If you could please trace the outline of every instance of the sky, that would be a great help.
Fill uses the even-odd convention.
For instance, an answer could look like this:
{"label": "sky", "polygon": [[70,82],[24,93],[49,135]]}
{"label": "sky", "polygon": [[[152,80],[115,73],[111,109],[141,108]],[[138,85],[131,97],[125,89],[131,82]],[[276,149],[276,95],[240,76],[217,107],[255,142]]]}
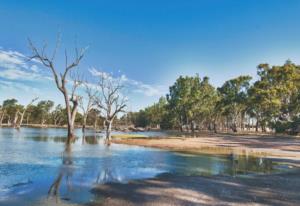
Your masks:
{"label": "sky", "polygon": [[63,103],[63,97],[56,88],[51,77],[51,73],[38,62],[29,62],[25,59],[30,53],[27,39],[30,38],[37,46],[41,46],[47,41],[49,55],[55,45],[57,34],[61,33],[61,45],[56,57],[56,65],[59,71],[63,70],[64,52],[66,48],[71,59],[75,45],[79,47],[89,47],[84,58],[79,67],[79,71],[90,81],[96,81],[97,77],[93,74],[104,71],[114,77],[122,77],[127,87],[126,94],[129,99],[128,110],[136,111],[155,102],[167,93],[169,88],[180,75],[194,75],[198,73],[200,77],[209,76],[212,84],[217,87],[222,85],[227,80],[242,74],[256,76],[256,66],[261,63],[268,63],[272,65],[283,64],[287,59],[291,59],[294,63],[299,63],[300,53],[300,1],[296,0],[181,0],[111,0],[107,1],[95,0],[54,0],[48,1],[28,0],[24,1],[2,0],[0,4],[0,102],[8,98],[16,98],[24,105],[37,96],[41,99],[50,99],[58,103]]}

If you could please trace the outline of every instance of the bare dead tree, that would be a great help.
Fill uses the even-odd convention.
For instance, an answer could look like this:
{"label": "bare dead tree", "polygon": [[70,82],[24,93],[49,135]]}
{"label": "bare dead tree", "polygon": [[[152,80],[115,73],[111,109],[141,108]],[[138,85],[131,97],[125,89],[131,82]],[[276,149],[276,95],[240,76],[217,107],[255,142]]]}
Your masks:
{"label": "bare dead tree", "polygon": [[32,99],[30,103],[26,105],[26,106],[21,113],[19,110],[18,113],[20,115],[20,119],[19,122],[16,127],[18,130],[21,126],[24,118],[24,116],[27,110],[34,102],[38,100],[38,97],[37,97],[33,99]]}
{"label": "bare dead tree", "polygon": [[63,73],[59,73],[54,62],[60,42],[60,38],[58,38],[56,44],[55,48],[51,56],[47,55],[45,51],[47,47],[47,44],[44,44],[42,48],[38,49],[32,42],[29,38],[29,45],[32,52],[32,56],[30,56],[30,60],[34,59],[39,61],[47,68],[52,72],[57,89],[62,93],[64,98],[66,109],[67,121],[68,131],[67,144],[70,144],[74,139],[74,126],[75,118],[77,113],[78,101],[79,101],[78,97],[75,93],[78,86],[78,82],[74,81],[74,84],[70,94],[67,87],[67,79],[70,71],[75,69],[79,64],[83,58],[87,48],[83,48],[79,50],[76,46],[75,49],[75,57],[70,63],[68,55],[67,50],[65,50],[65,64],[63,69],[64,71]]}
{"label": "bare dead tree", "polygon": [[99,95],[97,95],[96,101],[97,105],[103,114],[104,119],[104,124],[106,132],[106,138],[105,143],[110,146],[111,132],[112,126],[114,119],[118,116],[116,115],[125,111],[127,101],[126,97],[121,94],[123,87],[122,83],[120,78],[116,79],[111,77],[107,75],[99,75],[100,79],[98,85],[98,89],[100,90]]}
{"label": "bare dead tree", "polygon": [[86,105],[84,101],[83,102],[83,97],[79,103],[79,105],[81,109],[83,114],[82,131],[84,134],[85,132],[85,130],[88,116],[90,112],[96,104],[95,97],[96,99],[97,91],[94,90],[91,85],[86,82],[83,83],[83,84],[85,88],[85,93],[87,96],[87,100]]}

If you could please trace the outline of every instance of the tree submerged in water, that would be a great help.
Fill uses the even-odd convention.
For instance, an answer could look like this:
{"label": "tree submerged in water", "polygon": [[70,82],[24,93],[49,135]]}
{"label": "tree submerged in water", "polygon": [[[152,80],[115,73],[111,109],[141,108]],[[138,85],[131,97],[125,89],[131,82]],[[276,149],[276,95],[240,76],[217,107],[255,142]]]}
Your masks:
{"label": "tree submerged in water", "polygon": [[127,98],[121,93],[124,87],[122,83],[122,78],[114,78],[108,74],[103,72],[98,72],[99,80],[98,85],[97,85],[99,90],[98,94],[96,97],[96,103],[98,107],[102,112],[104,119],[103,125],[105,129],[106,133],[106,137],[105,142],[107,145],[111,145],[110,144],[112,125],[115,119],[119,113],[125,113],[126,104],[127,102]]}
{"label": "tree submerged in water", "polygon": [[37,60],[43,64],[47,68],[51,71],[57,88],[63,95],[65,103],[66,109],[67,121],[68,133],[67,140],[67,144],[69,144],[75,139],[74,132],[74,124],[77,112],[77,108],[79,103],[79,95],[76,94],[76,90],[80,84],[79,80],[73,80],[73,86],[70,93],[67,85],[69,76],[71,71],[77,68],[79,64],[83,58],[86,50],[86,48],[78,49],[76,46],[75,51],[75,58],[71,61],[69,61],[67,50],[65,50],[65,64],[63,69],[63,73],[59,73],[60,70],[58,70],[54,61],[56,57],[57,52],[60,45],[60,38],[58,38],[56,44],[55,48],[51,56],[46,53],[47,44],[44,44],[42,48],[38,49],[32,42],[29,38],[29,45],[32,52],[32,56],[28,57],[32,60]]}

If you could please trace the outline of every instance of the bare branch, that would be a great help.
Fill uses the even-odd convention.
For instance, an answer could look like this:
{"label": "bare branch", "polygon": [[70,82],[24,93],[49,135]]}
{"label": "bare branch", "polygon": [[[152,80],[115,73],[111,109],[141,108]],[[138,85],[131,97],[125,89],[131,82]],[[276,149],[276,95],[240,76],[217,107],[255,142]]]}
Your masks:
{"label": "bare branch", "polygon": [[58,73],[58,71],[54,64],[54,60],[58,51],[60,44],[60,33],[57,38],[56,44],[53,52],[51,56],[47,56],[46,52],[47,44],[44,44],[41,50],[36,47],[30,39],[28,39],[29,45],[33,55],[29,57],[29,61],[35,59],[40,61],[45,67],[49,68],[52,73],[57,87],[62,93],[64,97],[66,109],[66,113],[68,122],[68,135],[67,144],[70,144],[74,137],[74,125],[77,109],[78,103],[81,97],[77,96],[75,93],[78,86],[83,82],[78,79],[74,80],[71,92],[71,98],[69,95],[68,88],[66,87],[67,79],[67,75],[69,74],[70,70],[78,66],[83,57],[85,52],[87,48],[81,49],[79,53],[76,46],[76,56],[73,62],[69,65],[67,50],[65,50],[65,67],[63,73]]}
{"label": "bare branch", "polygon": [[54,61],[55,58],[58,50],[60,46],[61,40],[61,33],[59,32],[57,36],[57,38],[55,48],[52,55],[51,61]]}

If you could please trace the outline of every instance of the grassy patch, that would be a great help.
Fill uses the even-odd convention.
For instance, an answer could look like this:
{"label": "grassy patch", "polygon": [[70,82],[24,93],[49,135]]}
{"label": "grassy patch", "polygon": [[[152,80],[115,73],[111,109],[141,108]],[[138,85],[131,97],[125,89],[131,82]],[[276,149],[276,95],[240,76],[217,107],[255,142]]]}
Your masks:
{"label": "grassy patch", "polygon": [[112,138],[126,139],[141,138],[147,138],[147,136],[139,134],[114,134],[116,135],[112,135]]}

